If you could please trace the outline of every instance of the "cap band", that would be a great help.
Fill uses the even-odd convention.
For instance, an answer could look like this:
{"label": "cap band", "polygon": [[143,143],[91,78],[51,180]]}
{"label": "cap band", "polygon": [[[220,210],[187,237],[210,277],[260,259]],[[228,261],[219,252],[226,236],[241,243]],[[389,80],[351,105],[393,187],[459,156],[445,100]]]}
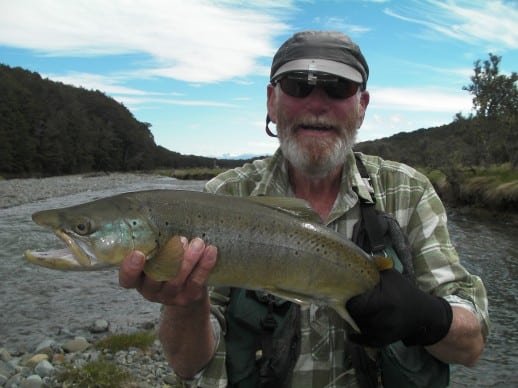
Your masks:
{"label": "cap band", "polygon": [[334,61],[323,59],[298,59],[286,63],[280,67],[272,77],[273,82],[283,74],[295,71],[302,71],[326,73],[351,80],[358,83],[362,83],[363,79],[362,74],[354,68],[346,64]]}

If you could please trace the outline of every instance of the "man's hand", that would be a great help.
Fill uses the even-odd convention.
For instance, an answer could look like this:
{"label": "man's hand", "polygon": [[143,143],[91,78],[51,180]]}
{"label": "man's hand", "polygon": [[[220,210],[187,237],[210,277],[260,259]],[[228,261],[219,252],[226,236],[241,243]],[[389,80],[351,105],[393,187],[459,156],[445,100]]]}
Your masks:
{"label": "man's hand", "polygon": [[207,297],[206,281],[216,262],[217,250],[214,246],[206,245],[200,238],[194,238],[189,244],[186,238],[182,237],[182,242],[184,246],[184,255],[179,273],[177,277],[167,282],[162,282],[156,281],[146,276],[143,272],[145,261],[145,257],[140,251],[135,251],[129,254],[121,264],[119,274],[119,282],[122,287],[127,288],[134,288],[148,300],[166,305],[186,306],[192,303],[198,302]]}
{"label": "man's hand", "polygon": [[419,345],[431,345],[445,337],[449,330],[452,322],[452,309],[450,305],[445,299],[427,294],[415,286],[395,269],[380,271],[380,282],[374,289],[352,298],[347,302],[346,307],[352,317],[360,328],[361,334],[350,334],[349,338],[354,342],[371,347],[382,347],[401,339],[406,346]]}

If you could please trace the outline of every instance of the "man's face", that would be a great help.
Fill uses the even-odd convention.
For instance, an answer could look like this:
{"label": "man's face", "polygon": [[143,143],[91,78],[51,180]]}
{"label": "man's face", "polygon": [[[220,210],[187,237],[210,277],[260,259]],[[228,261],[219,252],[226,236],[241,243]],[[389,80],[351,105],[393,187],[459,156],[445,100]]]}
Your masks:
{"label": "man's face", "polygon": [[346,150],[354,145],[357,131],[362,122],[369,97],[368,93],[360,91],[347,98],[331,98],[322,87],[317,84],[307,97],[293,97],[284,92],[280,86],[268,86],[268,111],[271,118],[276,124],[281,149],[284,155],[294,168],[312,177],[322,178],[344,163],[346,155]]}

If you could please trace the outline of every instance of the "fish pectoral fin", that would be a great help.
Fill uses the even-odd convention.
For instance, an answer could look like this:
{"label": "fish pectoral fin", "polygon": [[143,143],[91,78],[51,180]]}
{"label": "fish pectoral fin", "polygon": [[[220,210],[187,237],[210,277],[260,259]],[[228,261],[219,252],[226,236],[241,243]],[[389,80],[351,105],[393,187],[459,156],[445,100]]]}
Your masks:
{"label": "fish pectoral fin", "polygon": [[180,236],[172,236],[165,244],[153,257],[146,261],[144,268],[144,271],[148,276],[157,281],[164,281],[172,279],[178,274],[184,254],[184,248],[180,238]]}
{"label": "fish pectoral fin", "polygon": [[389,257],[376,255],[377,256],[372,256],[372,258],[375,264],[379,271],[381,271],[393,268],[394,266],[393,260]]}
{"label": "fish pectoral fin", "polygon": [[261,196],[251,196],[247,198],[254,202],[291,215],[306,221],[316,223],[322,224],[322,220],[319,215],[315,212],[307,202],[301,199],[289,197]]}
{"label": "fish pectoral fin", "polygon": [[339,302],[329,305],[358,333],[361,331],[353,319],[350,315],[345,306],[345,302]]}

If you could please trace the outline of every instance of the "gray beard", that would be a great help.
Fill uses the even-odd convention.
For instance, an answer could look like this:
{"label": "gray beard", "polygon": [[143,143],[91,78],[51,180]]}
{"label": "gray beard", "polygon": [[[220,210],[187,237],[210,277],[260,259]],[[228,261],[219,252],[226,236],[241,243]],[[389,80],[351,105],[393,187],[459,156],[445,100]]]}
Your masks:
{"label": "gray beard", "polygon": [[[283,129],[279,130],[279,135],[280,147],[284,156],[291,164],[296,169],[313,178],[320,179],[325,177],[330,173],[345,163],[347,151],[352,148],[355,143],[357,131],[355,124],[351,125],[352,121],[342,126],[339,130],[340,136],[332,140],[326,139],[309,139],[310,143],[304,142],[298,142],[293,130],[298,125],[291,125]],[[325,125],[321,122],[313,122],[310,124],[319,125]],[[281,120],[278,124],[282,124]]]}

